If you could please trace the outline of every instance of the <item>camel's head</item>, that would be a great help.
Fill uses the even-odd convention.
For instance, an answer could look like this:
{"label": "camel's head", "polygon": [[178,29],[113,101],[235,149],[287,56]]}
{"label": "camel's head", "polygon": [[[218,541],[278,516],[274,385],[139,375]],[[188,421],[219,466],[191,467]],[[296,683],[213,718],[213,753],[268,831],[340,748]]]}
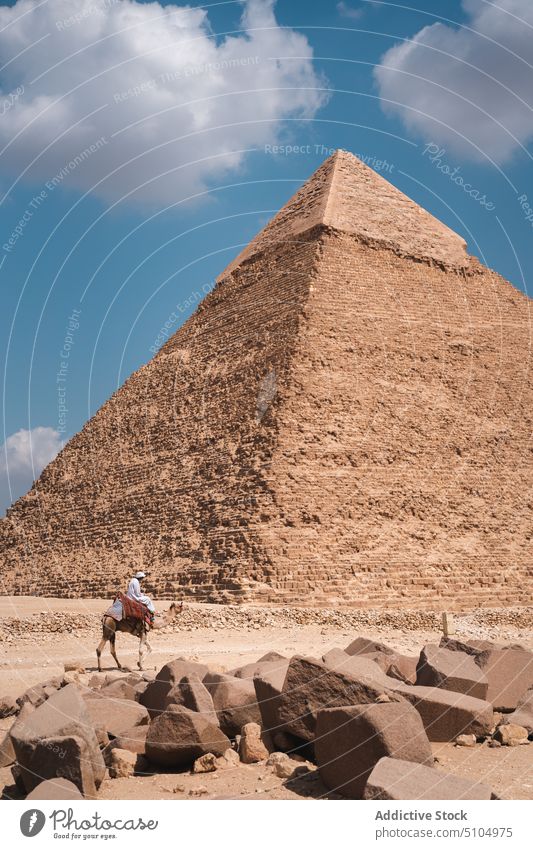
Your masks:
{"label": "camel's head", "polygon": [[172,602],[168,610],[168,615],[173,618],[183,611],[183,601],[181,601],[178,606],[177,602]]}

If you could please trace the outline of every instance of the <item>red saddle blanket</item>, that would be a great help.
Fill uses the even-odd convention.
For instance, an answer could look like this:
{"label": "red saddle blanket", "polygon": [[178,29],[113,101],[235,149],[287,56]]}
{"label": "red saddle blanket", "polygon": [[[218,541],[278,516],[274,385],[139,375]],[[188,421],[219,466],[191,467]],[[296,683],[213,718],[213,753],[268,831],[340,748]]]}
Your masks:
{"label": "red saddle blanket", "polygon": [[149,626],[153,623],[153,616],[149,609],[143,604],[122,593],[118,593],[117,597],[121,603],[123,608],[123,618],[143,621]]}

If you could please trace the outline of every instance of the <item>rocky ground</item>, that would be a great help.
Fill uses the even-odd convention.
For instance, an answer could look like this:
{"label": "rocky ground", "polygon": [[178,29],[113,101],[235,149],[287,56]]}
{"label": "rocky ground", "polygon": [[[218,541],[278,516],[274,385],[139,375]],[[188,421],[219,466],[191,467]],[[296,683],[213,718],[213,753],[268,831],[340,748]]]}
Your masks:
{"label": "rocky ground", "polygon": [[[153,653],[147,657],[146,668],[154,670],[178,656],[205,664],[216,673],[252,662],[272,650],[289,657],[298,654],[320,657],[333,648],[343,648],[360,634],[386,644],[402,654],[417,655],[425,643],[437,643],[442,635],[439,613],[374,612],[221,606],[189,604],[174,624],[152,634]],[[107,600],[70,600],[3,597],[0,601],[0,694],[20,695],[31,685],[63,673],[65,661],[87,669],[87,681],[96,668],[95,648],[100,632],[99,617],[108,604]],[[288,780],[263,761],[202,774],[191,774],[190,770],[156,769],[139,776],[124,778],[105,778],[99,792],[99,798],[118,799],[147,798],[227,798],[296,799],[332,797],[312,765]],[[503,799],[533,799],[533,758],[531,745],[491,748],[487,741],[472,748],[446,743],[431,743],[438,769],[466,778],[485,781]],[[482,610],[454,616],[454,628],[461,639],[488,639],[533,649],[533,607],[503,610]],[[137,658],[137,641],[129,635],[118,634],[116,651],[122,663],[135,670]],[[0,768],[0,786],[5,798],[17,798],[10,767]],[[104,655],[104,667],[110,670],[115,667],[108,652]],[[0,728],[8,730],[13,718],[1,719]],[[166,601],[158,609],[169,607]]]}

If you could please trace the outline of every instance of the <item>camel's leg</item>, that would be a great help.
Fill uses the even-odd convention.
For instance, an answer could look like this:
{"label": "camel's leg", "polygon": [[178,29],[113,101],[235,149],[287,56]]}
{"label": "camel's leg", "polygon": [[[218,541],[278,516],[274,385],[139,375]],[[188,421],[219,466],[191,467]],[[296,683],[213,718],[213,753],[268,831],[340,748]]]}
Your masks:
{"label": "camel's leg", "polygon": [[148,645],[147,639],[147,635],[145,630],[143,630],[140,636],[139,645],[139,655],[138,666],[140,670],[143,670],[143,661],[145,652]]}
{"label": "camel's leg", "polygon": [[110,650],[113,657],[117,665],[118,669],[122,668],[117,656],[115,646],[116,637],[116,633],[113,633],[110,637]]}
{"label": "camel's leg", "polygon": [[104,634],[101,640],[97,647],[96,651],[97,657],[98,667],[98,671],[102,671],[101,666],[101,654],[105,647],[108,638]]}

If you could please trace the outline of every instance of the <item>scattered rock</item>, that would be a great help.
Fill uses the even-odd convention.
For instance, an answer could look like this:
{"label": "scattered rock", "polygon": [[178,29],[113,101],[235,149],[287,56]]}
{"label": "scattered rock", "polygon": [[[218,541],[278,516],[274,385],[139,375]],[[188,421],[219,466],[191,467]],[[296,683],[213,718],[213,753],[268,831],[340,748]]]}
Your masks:
{"label": "scattered rock", "polygon": [[453,651],[430,644],[422,649],[417,666],[417,675],[416,684],[420,686],[436,687],[471,696],[475,698],[486,699],[488,688],[488,680],[476,663],[473,657],[462,652]]}
{"label": "scattered rock", "polygon": [[440,641],[439,646],[448,650],[462,652],[470,655],[475,658],[483,651],[504,647],[488,640],[460,640],[457,638],[445,637],[443,636]]}
{"label": "scattered rock", "polygon": [[287,754],[282,752],[273,752],[267,760],[267,766],[270,767],[273,773],[282,779],[289,779],[293,777],[296,769],[300,766],[300,763],[291,760]]}
{"label": "scattered rock", "polygon": [[240,760],[247,764],[255,763],[268,759],[269,753],[263,741],[261,727],[256,723],[248,723],[241,728],[241,737],[239,747]]}
{"label": "scattered rock", "polygon": [[490,703],[470,696],[438,688],[398,684],[397,692],[402,694],[416,709],[420,714],[430,741],[435,742],[447,742],[455,740],[460,734],[474,734],[477,738],[489,735],[494,725],[493,709]]}
{"label": "scattered rock", "polygon": [[209,793],[208,788],[201,784],[200,786],[190,789],[188,795],[194,797],[198,797],[206,795]]}
{"label": "scattered rock", "polygon": [[515,710],[529,688],[533,688],[533,653],[522,649],[490,649],[477,654],[476,662],[488,680],[487,700],[491,702],[496,710]]}
{"label": "scattered rock", "polygon": [[[134,701],[136,700],[136,693],[135,686],[127,681],[126,679],[121,679],[105,685],[99,691],[100,695],[107,698],[120,699],[124,699]],[[143,688],[148,685],[143,683]]]}
{"label": "scattered rock", "polygon": [[[375,678],[386,685],[386,677],[382,667],[374,660],[370,654],[363,653],[351,655],[341,649],[335,648],[327,652],[322,658],[322,662],[330,669],[355,676],[364,675]],[[388,656],[380,652],[375,657],[387,658]],[[388,660],[386,660],[386,667],[388,668]]]}
{"label": "scattered rock", "polygon": [[321,777],[327,787],[348,798],[361,798],[367,778],[381,757],[393,757],[433,766],[433,757],[430,744],[420,716],[414,708],[406,702],[399,703],[356,705],[323,709],[318,712],[316,730],[315,753]]}
{"label": "scattered rock", "polygon": [[280,697],[282,692],[287,670],[283,668],[257,674],[253,680],[255,695],[258,704],[261,717],[261,723],[264,730],[269,733],[281,732],[281,722],[279,716]]}
{"label": "scattered rock", "polygon": [[31,687],[24,692],[24,694],[16,699],[17,704],[21,709],[25,703],[29,703],[35,708],[43,704],[52,692],[60,688],[63,683],[63,678],[58,677]]}
{"label": "scattered rock", "polygon": [[174,685],[168,693],[165,700],[165,709],[171,704],[180,704],[191,710],[204,714],[209,721],[219,725],[218,717],[214,707],[213,700],[209,691],[197,675],[193,675],[184,676],[178,683]]}
{"label": "scattered rock", "polygon": [[223,769],[239,766],[240,764],[240,760],[238,752],[233,749],[228,748],[221,757],[216,758],[216,765],[218,770]]}
{"label": "scattered rock", "polygon": [[165,712],[160,714],[151,722],[146,741],[145,751],[148,759],[155,764],[173,766],[189,765],[204,754],[211,753],[220,756],[230,747],[230,742],[218,726],[211,723],[203,716],[179,705],[171,705]]}
{"label": "scattered rock", "polygon": [[101,696],[85,700],[87,711],[94,728],[102,729],[111,737],[119,737],[136,725],[149,725],[149,714],[145,707],[132,700],[121,698],[115,699]]}
{"label": "scattered rock", "polygon": [[285,674],[288,666],[289,660],[284,658],[277,658],[267,661],[258,661],[254,663],[250,663],[236,669],[229,673],[235,677],[240,678],[253,678],[257,675],[267,674],[270,672],[276,673],[279,669]]}
{"label": "scattered rock", "polygon": [[145,755],[145,744],[149,726],[147,725],[140,726],[135,726],[127,730],[107,744],[103,751],[104,761],[105,759],[107,764],[107,757],[112,750],[117,748],[129,751],[138,755]]}
{"label": "scattered rock", "polygon": [[[375,702],[379,696],[385,693],[395,702],[403,699],[392,690],[380,683],[376,677],[363,674],[356,676],[330,669],[324,664],[314,659],[296,656],[291,659],[279,701],[278,715],[283,728],[301,739],[310,741],[314,739],[317,712],[324,707],[351,704],[362,704]],[[398,687],[407,687],[394,681]]]}
{"label": "scattered rock", "polygon": [[216,713],[219,721],[221,730],[230,738],[240,733],[242,727],[249,722],[262,722],[253,679],[239,679],[229,675],[209,674],[204,677],[204,683],[211,695]]}
{"label": "scattered rock", "polygon": [[139,697],[139,703],[145,706],[148,710],[151,718],[155,717],[165,709],[166,698],[171,689],[185,676],[193,675],[202,680],[208,671],[207,666],[179,658],[164,665],[159,671],[155,679],[149,683],[145,690]]}
{"label": "scattered rock", "polygon": [[218,758],[213,753],[209,752],[196,759],[193,765],[192,772],[195,773],[207,773],[216,771]]}
{"label": "scattered rock", "polygon": [[374,767],[367,780],[363,795],[363,799],[378,800],[473,800],[475,799],[488,800],[495,797],[489,786],[450,774],[446,774],[428,766],[399,759],[383,757]]}
{"label": "scattered rock", "polygon": [[9,731],[4,736],[0,744],[0,768],[9,766],[16,761],[16,756]]}
{"label": "scattered rock", "polygon": [[65,673],[72,672],[85,673],[85,667],[78,660],[74,660],[64,662],[64,667]]}
{"label": "scattered rock", "polygon": [[345,652],[350,655],[354,655],[367,654],[377,652],[392,656],[395,654],[394,650],[384,644],[362,637],[358,637],[346,647]]}
{"label": "scattered rock", "polygon": [[114,748],[110,752],[108,764],[110,778],[126,778],[134,775],[137,761],[137,754],[130,751],[118,748]]}
{"label": "scattered rock", "polygon": [[476,746],[476,739],[475,735],[471,734],[460,734],[455,740],[455,744],[460,747],[471,747],[471,748]]}
{"label": "scattered rock", "polygon": [[26,797],[26,801],[33,800],[80,800],[84,798],[76,785],[70,781],[64,778],[56,778],[43,781],[32,790]]}
{"label": "scattered rock", "polygon": [[276,661],[288,661],[288,659],[283,655],[275,651],[269,651],[256,662],[260,663]]}
{"label": "scattered rock", "polygon": [[528,730],[524,727],[512,724],[499,725],[494,735],[494,739],[502,745],[512,747],[529,743],[528,736]]}
{"label": "scattered rock", "polygon": [[19,716],[10,731],[11,738],[26,789],[28,793],[44,779],[63,777],[74,782],[84,797],[94,797],[105,773],[105,766],[95,733],[84,702],[75,686],[69,685],[56,692],[28,716]]}
{"label": "scattered rock", "polygon": [[413,656],[409,656],[401,654],[395,654],[391,660],[386,673],[388,676],[412,685],[416,684],[418,658]]}
{"label": "scattered rock", "polygon": [[529,689],[519,701],[515,711],[503,717],[502,722],[504,724],[512,723],[527,728],[529,735],[533,734],[533,689]]}
{"label": "scattered rock", "polygon": [[1,719],[16,715],[20,709],[15,698],[9,695],[4,695],[0,697],[0,717]]}

